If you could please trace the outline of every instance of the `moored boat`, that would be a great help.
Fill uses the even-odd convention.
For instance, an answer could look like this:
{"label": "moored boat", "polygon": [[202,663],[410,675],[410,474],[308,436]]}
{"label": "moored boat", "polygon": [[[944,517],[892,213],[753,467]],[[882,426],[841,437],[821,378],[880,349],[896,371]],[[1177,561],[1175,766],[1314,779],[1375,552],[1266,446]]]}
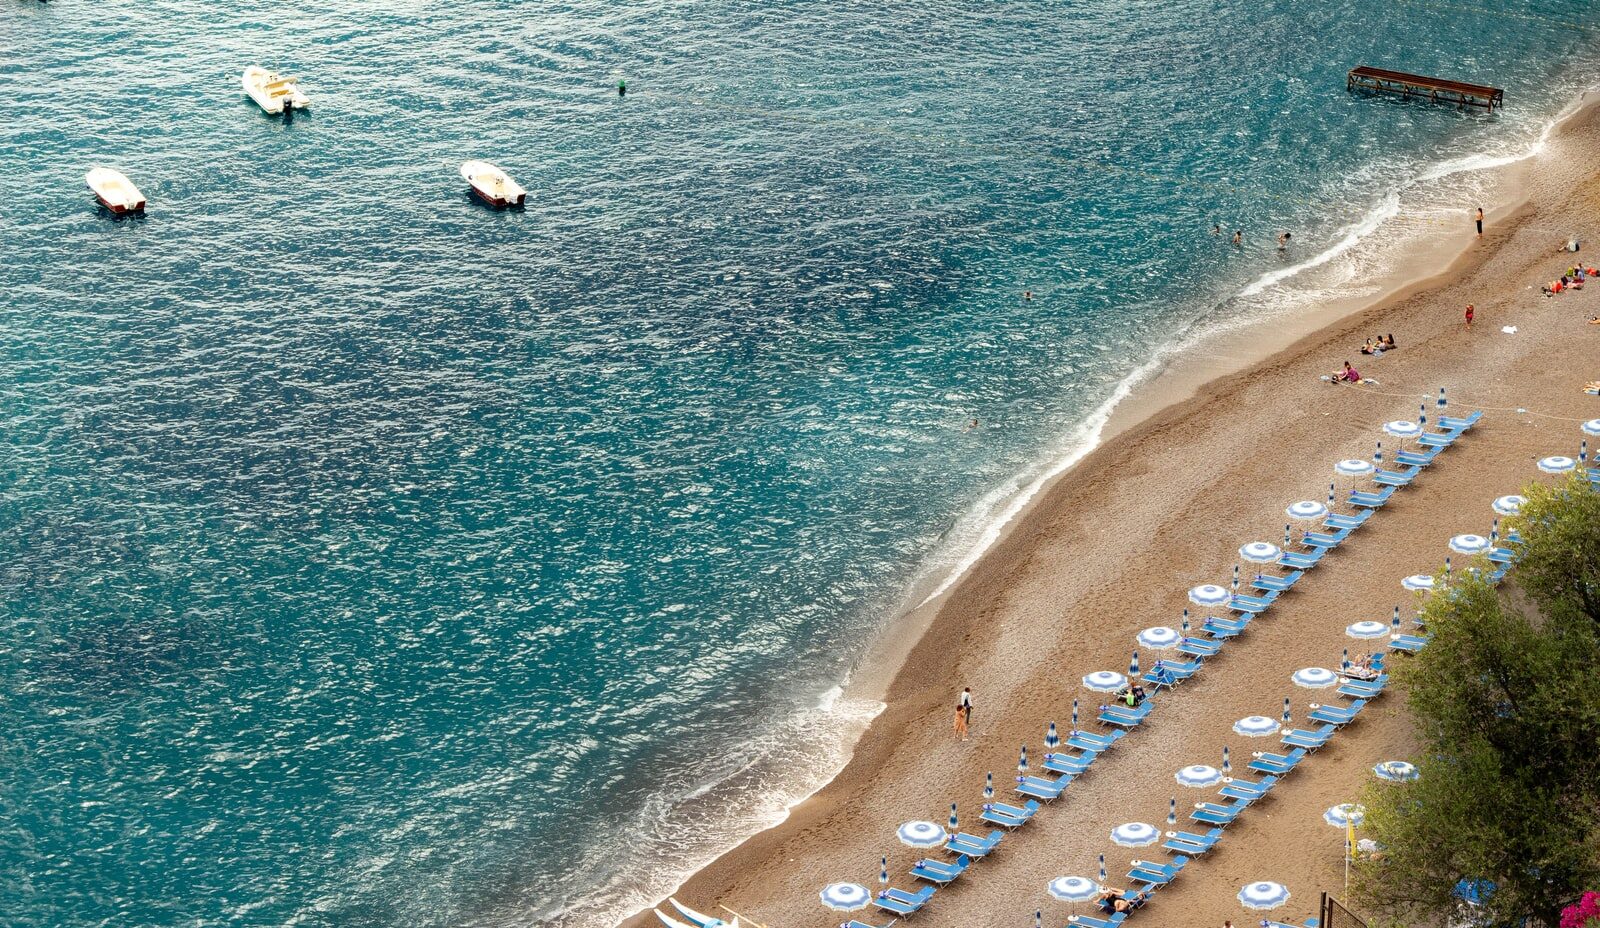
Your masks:
{"label": "moored boat", "polygon": [[114,213],[121,214],[143,211],[146,204],[145,197],[131,181],[121,173],[109,168],[98,167],[89,171],[86,176],[86,182],[101,204]]}
{"label": "moored boat", "polygon": [[298,87],[298,78],[280,75],[253,64],[244,70],[242,80],[244,91],[268,114],[284,114],[286,107],[291,110],[308,108],[311,101]]}
{"label": "moored boat", "polygon": [[460,169],[461,175],[469,184],[476,195],[491,205],[499,207],[524,205],[527,191],[499,168],[486,162],[473,160],[463,163]]}

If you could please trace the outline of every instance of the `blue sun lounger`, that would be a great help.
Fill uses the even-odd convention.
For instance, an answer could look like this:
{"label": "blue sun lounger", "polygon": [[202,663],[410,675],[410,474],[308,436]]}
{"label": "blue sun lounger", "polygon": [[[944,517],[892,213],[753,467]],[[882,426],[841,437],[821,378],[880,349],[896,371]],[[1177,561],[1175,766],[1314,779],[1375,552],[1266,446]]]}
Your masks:
{"label": "blue sun lounger", "polygon": [[1168,884],[1179,875],[1189,861],[1189,857],[1182,855],[1175,855],[1169,865],[1158,862],[1136,860],[1132,862],[1132,869],[1128,876],[1129,880],[1139,880],[1157,886]]}
{"label": "blue sun lounger", "polygon": [[1486,555],[1487,559],[1492,563],[1503,565],[1511,564],[1515,562],[1517,558],[1516,552],[1509,548],[1503,547],[1494,547],[1489,550]]}
{"label": "blue sun lounger", "polygon": [[1308,531],[1303,534],[1303,543],[1329,549],[1337,547],[1348,537],[1352,530],[1346,529],[1331,533]]}
{"label": "blue sun lounger", "polygon": [[1385,674],[1372,681],[1349,679],[1342,682],[1336,690],[1336,694],[1355,699],[1368,699],[1377,697],[1385,691],[1389,676]]}
{"label": "blue sun lounger", "polygon": [[958,878],[967,870],[972,860],[966,855],[961,855],[953,865],[931,859],[922,859],[909,871],[914,878],[940,885],[946,885]]}
{"label": "blue sun lounger", "polygon": [[1127,912],[1118,912],[1105,919],[1084,915],[1070,915],[1067,922],[1074,928],[1118,928],[1127,918]]}
{"label": "blue sun lounger", "polygon": [[1231,596],[1228,606],[1230,610],[1242,613],[1256,614],[1266,611],[1275,601],[1279,594],[1274,591],[1261,596],[1255,596],[1247,594],[1236,593]]}
{"label": "blue sun lounger", "polygon": [[1092,753],[1072,755],[1061,752],[1045,753],[1042,765],[1044,770],[1070,777],[1078,777],[1087,771],[1097,755]]}
{"label": "blue sun lounger", "polygon": [[1278,563],[1282,566],[1301,571],[1314,568],[1327,552],[1327,548],[1308,544],[1310,550],[1303,552],[1284,552],[1279,558]]}
{"label": "blue sun lounger", "polygon": [[1409,470],[1402,472],[1395,472],[1380,469],[1376,471],[1373,478],[1375,483],[1381,486],[1398,488],[1408,486],[1416,475]]}
{"label": "blue sun lounger", "polygon": [[1435,447],[1421,451],[1403,450],[1396,453],[1394,459],[1396,463],[1409,468],[1422,468],[1431,464],[1444,449]]}
{"label": "blue sun lounger", "polygon": [[1250,804],[1246,801],[1237,800],[1226,805],[1202,802],[1197,804],[1190,817],[1194,821],[1213,826],[1224,827],[1232,823],[1237,816]]}
{"label": "blue sun lounger", "polygon": [[1307,750],[1296,747],[1287,754],[1263,753],[1254,759],[1247,765],[1248,769],[1265,774],[1275,775],[1280,777],[1287,776],[1307,755]]}
{"label": "blue sun lounger", "polygon": [[1438,417],[1438,423],[1441,427],[1456,433],[1462,433],[1470,429],[1482,419],[1483,414],[1481,410],[1474,410],[1465,417],[1457,417],[1442,415]]}
{"label": "blue sun lounger", "polygon": [[[1190,678],[1201,669],[1201,663],[1197,661],[1189,661],[1185,662],[1164,659],[1158,661],[1143,675],[1144,681],[1161,686],[1174,686]],[[1168,679],[1167,682],[1161,682],[1161,672],[1164,670]]]}
{"label": "blue sun lounger", "polygon": [[1203,855],[1214,847],[1223,834],[1223,828],[1211,828],[1203,836],[1185,832],[1169,832],[1166,841],[1161,845],[1164,849],[1192,857]]}
{"label": "blue sun lounger", "polygon": [[1071,781],[1071,777],[1063,777],[1059,780],[1051,780],[1047,778],[1031,776],[1018,776],[1014,790],[1023,796],[1050,802],[1060,797]]}
{"label": "blue sun lounger", "polygon": [[1363,699],[1357,699],[1347,707],[1340,707],[1325,705],[1319,706],[1308,713],[1307,718],[1313,721],[1340,726],[1346,725],[1353,721],[1360,711],[1368,702]]}
{"label": "blue sun lounger", "polygon": [[1426,432],[1417,438],[1417,443],[1424,447],[1444,449],[1450,447],[1459,436],[1458,432],[1439,433],[1431,432]]}
{"label": "blue sun lounger", "polygon": [[1389,486],[1380,488],[1379,492],[1357,491],[1350,491],[1349,500],[1351,504],[1364,509],[1373,510],[1380,508],[1390,500],[1396,491],[1397,487]]}
{"label": "blue sun lounger", "polygon": [[1243,799],[1252,802],[1257,799],[1264,797],[1278,781],[1278,776],[1266,776],[1261,781],[1254,783],[1237,779],[1230,783],[1225,784],[1219,791],[1220,796],[1231,799]]}
{"label": "blue sun lounger", "polygon": [[1280,742],[1295,748],[1301,748],[1308,752],[1313,752],[1326,744],[1335,732],[1336,726],[1326,723],[1314,731],[1308,731],[1301,729],[1292,730],[1284,735]]}
{"label": "blue sun lounger", "polygon": [[1097,719],[1105,724],[1126,728],[1138,727],[1151,712],[1153,702],[1148,699],[1133,708],[1125,705],[1110,705],[1102,707]]}
{"label": "blue sun lounger", "polygon": [[1355,515],[1336,513],[1329,513],[1324,519],[1324,526],[1348,533],[1358,528],[1372,517],[1372,510],[1361,510],[1359,514]]}
{"label": "blue sun lounger", "polygon": [[1266,592],[1282,593],[1287,591],[1300,579],[1304,576],[1304,570],[1295,570],[1288,574],[1281,576],[1258,574],[1252,579],[1251,586],[1256,589]]}
{"label": "blue sun lounger", "polygon": [[925,886],[916,893],[910,893],[894,888],[884,890],[876,894],[873,901],[875,907],[906,918],[920,910],[935,893],[935,886]]}
{"label": "blue sun lounger", "polygon": [[1003,838],[1003,833],[998,830],[992,830],[987,837],[981,837],[963,832],[950,837],[942,849],[948,852],[976,859],[984,857],[995,850]]}
{"label": "blue sun lounger", "polygon": [[1228,619],[1217,617],[1208,617],[1202,625],[1201,630],[1218,639],[1227,639],[1239,636],[1247,627],[1254,613],[1243,613],[1239,619]]}
{"label": "blue sun lounger", "polygon": [[[852,919],[848,922],[843,924],[840,928],[878,928],[878,926],[874,926],[867,923]],[[891,928],[899,919],[892,919],[885,925],[881,928]]]}
{"label": "blue sun lounger", "polygon": [[1190,637],[1183,637],[1175,647],[1181,653],[1198,657],[1210,657],[1216,655],[1221,649],[1221,643]]}
{"label": "blue sun lounger", "polygon": [[1072,731],[1065,743],[1071,747],[1098,752],[1102,752],[1108,749],[1125,736],[1126,732],[1119,729],[1115,729],[1104,735],[1096,734],[1079,730]]}
{"label": "blue sun lounger", "polygon": [[1021,808],[1002,803],[985,803],[979,818],[983,820],[1011,830],[1026,824],[1036,813],[1041,806],[1037,800],[1030,800]]}

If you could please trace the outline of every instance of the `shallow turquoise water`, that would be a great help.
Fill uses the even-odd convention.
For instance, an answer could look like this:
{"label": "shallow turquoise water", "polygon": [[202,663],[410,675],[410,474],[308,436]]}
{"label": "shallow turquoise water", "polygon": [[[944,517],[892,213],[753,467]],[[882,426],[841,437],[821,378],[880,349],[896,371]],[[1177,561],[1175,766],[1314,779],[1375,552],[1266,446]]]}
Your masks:
{"label": "shallow turquoise water", "polygon": [[[483,3],[321,2],[284,17],[281,4],[56,0],[0,8],[0,362],[0,480],[0,909],[7,924],[605,924],[779,809],[802,771],[829,763],[853,707],[826,697],[915,578],[960,555],[1001,489],[1048,464],[1127,375],[1194,325],[1291,298],[1251,283],[1321,252],[1436,164],[1521,151],[1594,74],[1589,3],[1450,4],[1304,0],[1125,3]],[[1343,71],[1365,61],[1506,86],[1511,108],[1496,118],[1345,96]],[[315,108],[289,126],[263,116],[238,92],[237,71],[253,61],[302,74]],[[468,199],[455,167],[469,157],[496,161],[534,191],[526,212],[491,212]],[[97,216],[80,178],[95,163],[125,170],[152,201],[143,220]],[[1248,230],[1242,252],[1205,233],[1213,222]],[[1460,216],[1466,194],[1413,196]],[[1281,227],[1300,243],[1285,258],[1269,242]]]}

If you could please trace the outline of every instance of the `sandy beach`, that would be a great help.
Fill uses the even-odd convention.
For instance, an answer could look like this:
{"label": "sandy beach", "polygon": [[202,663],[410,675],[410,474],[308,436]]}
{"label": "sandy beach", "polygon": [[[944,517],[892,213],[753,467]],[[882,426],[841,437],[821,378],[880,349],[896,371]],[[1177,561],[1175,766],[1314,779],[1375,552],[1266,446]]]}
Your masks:
{"label": "sandy beach", "polygon": [[[1464,202],[1459,255],[1421,259],[1411,282],[1376,305],[1235,334],[1157,377],[1117,412],[1112,437],[1048,488],[953,590],[899,626],[874,661],[898,667],[882,696],[887,707],[862,738],[847,769],[780,825],[754,837],[693,876],[676,896],[707,912],[721,905],[773,926],[826,926],[844,920],[816,899],[823,885],[846,879],[876,888],[879,856],[887,853],[892,885],[912,888],[907,871],[922,854],[895,841],[894,828],[911,819],[944,820],[954,800],[966,831],[988,833],[977,818],[987,771],[1006,800],[1021,745],[1037,765],[1047,722],[1066,727],[1076,697],[1091,731],[1099,698],[1078,683],[1091,670],[1125,671],[1138,630],[1178,623],[1190,586],[1228,581],[1242,543],[1282,540],[1287,503],[1325,497],[1336,460],[1371,456],[1383,421],[1410,418],[1444,386],[1455,414],[1484,409],[1484,420],[1186,685],[1162,698],[1150,719],[971,873],[938,894],[916,921],[935,925],[1030,924],[1035,909],[1059,926],[1074,909],[1047,896],[1046,881],[1061,875],[1095,876],[1097,854],[1105,854],[1112,885],[1123,886],[1130,859],[1165,859],[1161,849],[1113,846],[1109,830],[1126,821],[1165,825],[1169,797],[1177,797],[1181,828],[1191,806],[1216,790],[1178,788],[1172,774],[1190,763],[1219,765],[1225,744],[1240,768],[1252,751],[1278,749],[1278,738],[1247,739],[1229,730],[1244,715],[1278,716],[1287,695],[1299,724],[1313,701],[1342,702],[1330,692],[1294,688],[1289,674],[1308,666],[1336,667],[1342,649],[1369,650],[1343,632],[1355,620],[1386,620],[1397,604],[1408,619],[1417,601],[1398,584],[1403,576],[1440,569],[1452,534],[1490,531],[1490,501],[1539,477],[1534,460],[1578,450],[1577,421],[1600,415],[1600,399],[1580,392],[1584,382],[1600,377],[1599,284],[1548,299],[1538,289],[1576,261],[1556,248],[1565,238],[1600,239],[1600,110],[1592,104],[1567,121],[1539,156],[1504,169],[1521,202],[1493,213],[1484,239],[1475,241]],[[1322,823],[1326,807],[1360,798],[1378,761],[1407,758],[1411,743],[1403,693],[1390,693],[1229,829],[1223,842],[1135,917],[1140,924],[1253,924],[1234,896],[1250,880],[1283,881],[1294,895],[1273,917],[1295,919],[1314,914],[1320,891],[1342,892],[1343,831]],[[976,705],[970,742],[952,738],[949,714],[962,685],[973,687]],[[1378,386],[1336,387],[1320,379],[1348,359]],[[1392,332],[1400,348],[1375,360],[1358,354],[1364,337]],[[1461,317],[1468,302],[1478,310],[1470,330]],[[877,925],[889,919],[869,910],[859,916]],[[1161,655],[1142,650],[1145,666]]]}

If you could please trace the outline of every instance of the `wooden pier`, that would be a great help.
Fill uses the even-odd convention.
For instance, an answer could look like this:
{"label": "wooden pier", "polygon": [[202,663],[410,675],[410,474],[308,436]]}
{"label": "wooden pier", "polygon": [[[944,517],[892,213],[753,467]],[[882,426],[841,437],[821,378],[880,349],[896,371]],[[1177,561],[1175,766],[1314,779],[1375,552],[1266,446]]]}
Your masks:
{"label": "wooden pier", "polygon": [[1491,113],[1504,104],[1504,90],[1496,88],[1364,66],[1351,69],[1347,76],[1347,91],[1359,90],[1400,95],[1406,98],[1419,98],[1434,103],[1455,103],[1459,109],[1468,106],[1480,107]]}

